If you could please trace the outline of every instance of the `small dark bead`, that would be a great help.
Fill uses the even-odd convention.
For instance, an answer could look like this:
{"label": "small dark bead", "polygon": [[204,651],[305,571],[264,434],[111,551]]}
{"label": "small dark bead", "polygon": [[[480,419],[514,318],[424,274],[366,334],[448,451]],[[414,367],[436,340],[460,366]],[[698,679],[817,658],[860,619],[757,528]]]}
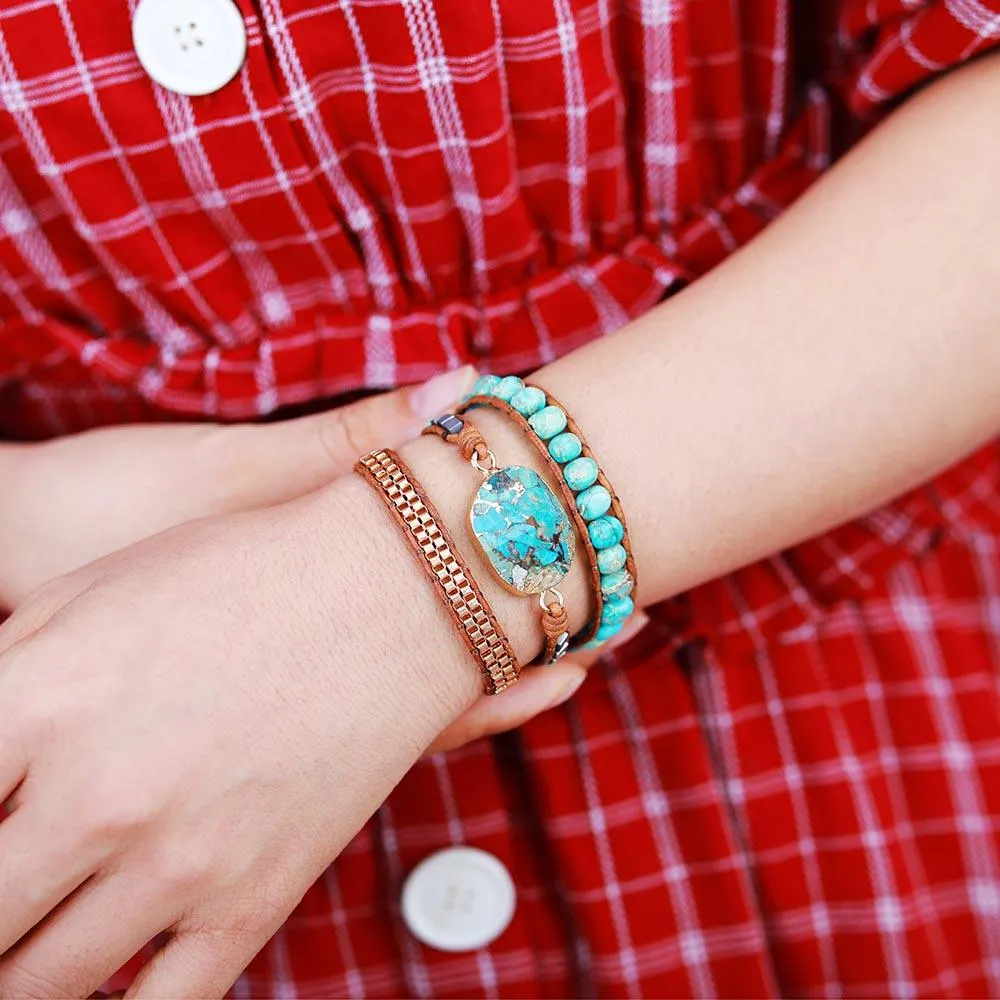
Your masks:
{"label": "small dark bead", "polygon": [[431,421],[431,424],[440,427],[449,436],[453,436],[459,434],[462,430],[464,426],[464,421],[460,417],[453,414],[445,414]]}

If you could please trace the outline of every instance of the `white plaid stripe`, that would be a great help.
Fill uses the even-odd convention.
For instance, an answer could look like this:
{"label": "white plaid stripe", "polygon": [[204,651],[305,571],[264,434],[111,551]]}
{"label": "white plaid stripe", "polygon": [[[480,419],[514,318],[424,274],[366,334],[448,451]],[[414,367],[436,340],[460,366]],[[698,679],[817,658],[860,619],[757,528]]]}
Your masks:
{"label": "white plaid stripe", "polygon": [[[67,274],[58,256],[40,231],[38,216],[22,195],[14,179],[0,159],[0,228],[15,245],[20,255],[31,270],[37,274],[47,287],[64,294],[72,304],[82,306],[73,283]],[[10,293],[17,305],[19,313],[32,324],[42,322],[42,315],[24,295],[20,288]]]}
{"label": "white plaid stripe", "polygon": [[660,240],[667,253],[672,253],[676,247],[672,230],[679,213],[677,168],[682,156],[676,121],[676,91],[684,82],[676,72],[673,54],[674,20],[679,16],[678,5],[672,2],[663,3],[658,0],[639,0],[644,42],[646,120],[644,157],[653,223],[659,230]]}
{"label": "white plaid stripe", "polygon": [[778,0],[775,4],[775,24],[773,32],[775,44],[769,60],[772,66],[772,83],[770,99],[766,119],[766,149],[769,156],[776,155],[782,131],[787,121],[786,106],[786,89],[788,85],[787,73],[789,26],[788,0]]}
{"label": "white plaid stripe", "polygon": [[[904,862],[910,882],[922,888],[915,899],[922,912],[932,911],[934,906],[929,894],[924,888],[929,882],[927,870],[915,845],[914,824],[907,814],[905,791],[899,779],[900,755],[887,710],[885,686],[880,675],[880,667],[868,643],[859,640],[857,644],[859,662],[865,676],[865,697],[871,709],[873,723],[881,749],[880,754],[883,771],[886,776],[893,812],[903,818],[894,829],[897,841],[902,847]],[[940,990],[950,992],[958,988],[948,958],[948,946],[938,922],[928,920],[929,934],[937,965],[943,970]],[[858,635],[863,631],[854,608],[849,606],[845,612],[853,621],[853,632]]]}
{"label": "white plaid stripe", "polygon": [[584,210],[587,187],[588,164],[587,112],[582,69],[580,65],[579,42],[574,14],[568,0],[552,0],[563,73],[564,98],[560,103],[565,112],[568,141],[567,156],[567,192],[569,200],[570,242],[578,254],[582,254],[588,249],[590,241],[584,218]]}
{"label": "white plaid stripe", "polygon": [[[75,64],[83,82],[84,91],[96,121],[109,148],[114,151],[115,157],[129,190],[135,199],[137,213],[154,239],[174,275],[178,286],[184,287],[193,305],[218,338],[225,338],[225,328],[217,314],[201,293],[196,284],[180,263],[173,248],[147,206],[147,198],[127,158],[123,156],[113,129],[104,112],[97,94],[93,87],[88,74],[86,62],[66,0],[56,0],[61,22],[70,46]],[[84,231],[88,229],[87,224],[81,220],[80,224]]]}
{"label": "white plaid stripe", "polygon": [[380,86],[376,67],[372,63],[368,55],[364,36],[353,13],[349,0],[341,0],[341,8],[347,21],[357,52],[369,114],[377,143],[376,149],[387,176],[396,209],[396,217],[402,229],[404,244],[409,262],[408,275],[423,291],[429,298],[432,294],[432,289],[417,238],[410,220],[410,209],[402,195],[393,160],[393,153],[386,142],[379,114],[378,93]]}
{"label": "white plaid stripe", "polygon": [[[602,886],[601,894],[609,907],[615,938],[615,948],[612,970],[603,970],[605,976],[609,972],[620,981],[627,996],[632,997],[641,996],[635,950],[633,946],[628,917],[623,901],[611,844],[607,834],[608,810],[600,795],[600,788],[591,761],[587,738],[578,713],[571,704],[568,709],[572,730],[572,752],[577,759],[588,810],[587,814],[577,817],[593,834],[600,866]],[[600,961],[591,955],[591,967],[600,972]]]}
{"label": "white plaid stripe", "polygon": [[979,39],[1000,37],[1000,12],[976,0],[946,0],[946,6],[950,13],[964,26],[976,34]]}
{"label": "white plaid stripe", "polygon": [[[486,292],[488,285],[486,276],[488,256],[483,225],[484,205],[477,188],[476,176],[471,159],[464,125],[454,91],[454,81],[451,75],[433,4],[430,0],[405,0],[404,7],[407,25],[415,53],[423,91],[445,165],[454,190],[454,200],[463,221],[471,247],[472,280],[477,293]],[[509,199],[517,196],[512,187],[506,194]]]}
{"label": "white plaid stripe", "polygon": [[708,950],[704,932],[701,927],[696,903],[685,876],[683,857],[672,821],[669,798],[657,779],[655,759],[651,752],[632,690],[621,673],[610,682],[610,690],[618,711],[626,726],[634,768],[642,795],[639,800],[646,820],[654,835],[659,865],[669,892],[678,923],[680,947],[685,967],[689,972],[692,996],[706,997],[716,995],[717,990],[708,961]]}
{"label": "white plaid stripe", "polygon": [[[18,121],[23,135],[41,172],[53,185],[65,209],[72,217],[78,232],[86,236],[91,230],[70,188],[62,176],[35,115],[20,95],[18,75],[7,46],[4,34],[0,31],[0,75],[12,95],[18,95],[6,106]],[[119,264],[98,242],[91,244],[96,256],[114,281],[115,286],[124,297],[132,301],[146,317],[150,333],[161,340],[165,350],[172,353],[190,346],[190,338],[177,328],[166,312]]]}
{"label": "white plaid stripe", "polygon": [[[1000,887],[1000,850],[996,833],[984,819],[987,814],[983,790],[975,771],[967,737],[956,705],[947,667],[935,642],[929,610],[923,601],[899,594],[894,601],[894,610],[905,625],[915,655],[931,680],[936,696],[930,700],[941,741],[943,764],[948,778],[955,809],[956,828],[959,834],[971,880],[970,889],[977,885]],[[991,539],[975,548],[978,569],[989,594],[998,594],[997,553],[995,542]],[[983,913],[984,919],[979,925],[983,953],[1000,960],[1000,911],[993,909]],[[1000,965],[991,965],[986,969],[993,993],[1000,993]],[[898,572],[908,578],[913,591],[917,589],[912,568],[903,565]],[[974,891],[969,901],[975,913],[977,902]]]}
{"label": "white plaid stripe", "polygon": [[229,203],[222,194],[211,163],[200,139],[191,107],[191,100],[156,87],[157,103],[168,131],[178,138],[174,145],[178,162],[202,211],[214,221],[226,239],[252,291],[256,316],[254,321],[246,313],[241,324],[232,323],[222,329],[220,344],[225,347],[248,341],[258,334],[261,326],[268,328],[288,324],[292,315],[289,303],[272,264],[242,226]]}
{"label": "white plaid stripe", "polygon": [[306,128],[319,168],[332,187],[349,226],[361,242],[365,255],[365,274],[373,292],[376,306],[381,309],[392,309],[396,303],[393,293],[394,283],[390,276],[372,215],[356,188],[348,179],[342,167],[339,155],[321,119],[315,95],[296,51],[282,7],[276,0],[263,0],[261,7],[290,99],[300,120]]}
{"label": "white plaid stripe", "polygon": [[[432,996],[431,978],[422,956],[422,951],[414,938],[406,932],[401,920],[398,901],[394,899],[391,904],[392,913],[398,918],[393,922],[397,945],[404,959],[403,972],[410,995],[423,998]],[[392,806],[387,802],[380,808],[377,819],[377,827],[380,837],[380,847],[385,856],[387,869],[393,884],[397,887],[403,886],[405,873],[399,851],[399,843],[394,823]]]}
{"label": "white plaid stripe", "polygon": [[[830,719],[838,754],[843,763],[843,771],[861,828],[860,841],[865,851],[869,874],[875,894],[872,904],[876,913],[876,923],[888,974],[888,988],[890,996],[901,999],[913,996],[913,977],[903,930],[900,898],[892,873],[892,866],[886,852],[886,834],[878,821],[878,813],[851,740],[850,731],[841,712],[830,712]],[[824,668],[821,662],[818,668],[822,674]]]}
{"label": "white plaid stripe", "polygon": [[[819,946],[824,980],[835,994],[839,992],[841,980],[836,955],[827,929],[831,923],[830,909],[825,900],[821,870],[815,851],[816,838],[810,818],[808,803],[803,791],[805,778],[796,760],[795,746],[787,720],[788,707],[782,695],[768,655],[767,645],[753,617],[745,606],[742,595],[736,594],[736,604],[740,607],[744,625],[754,645],[754,662],[760,673],[762,683],[763,709],[772,723],[776,744],[782,760],[782,785],[787,788],[796,827],[796,838],[801,848],[800,854],[809,897],[808,918],[813,926],[813,933]],[[734,798],[734,803],[745,800],[749,794],[738,757],[734,755],[735,768],[731,773],[742,789]],[[720,674],[720,689],[716,695],[716,701],[726,705],[725,687]]]}
{"label": "white plaid stripe", "polygon": [[[38,310],[24,294],[21,288],[10,273],[4,268],[0,268],[0,287],[17,309],[20,315],[30,324],[35,325],[41,323],[44,318],[43,314]],[[21,371],[16,369],[7,376],[10,381],[27,372],[27,363],[25,362]],[[4,384],[0,380],[0,385]]]}

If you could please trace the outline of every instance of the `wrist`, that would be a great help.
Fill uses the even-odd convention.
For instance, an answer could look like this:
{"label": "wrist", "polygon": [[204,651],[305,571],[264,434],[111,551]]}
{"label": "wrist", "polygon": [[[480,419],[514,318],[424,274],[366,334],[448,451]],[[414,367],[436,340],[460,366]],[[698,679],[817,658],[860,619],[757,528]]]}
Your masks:
{"label": "wrist", "polygon": [[[400,454],[420,479],[469,565],[481,590],[493,609],[522,665],[532,662],[541,651],[544,643],[539,604],[536,597],[515,594],[499,581],[472,539],[469,517],[472,498],[483,482],[454,447],[445,445],[436,437],[423,437],[399,449]],[[547,480],[549,474],[523,435],[507,418],[493,411],[477,410],[473,418],[501,465],[523,465],[536,470]],[[569,574],[558,586],[565,599],[571,635],[585,624],[591,609],[592,599],[582,548],[578,543],[576,556]]]}
{"label": "wrist", "polygon": [[386,710],[381,720],[395,732],[424,746],[482,695],[483,683],[476,663],[407,540],[375,491],[357,475],[348,475],[302,501],[307,507],[304,523],[304,544],[311,544],[316,550],[315,568],[321,607],[335,609],[317,628],[328,635],[331,621],[337,624],[335,647],[351,664],[350,671],[365,684],[379,687]]}
{"label": "wrist", "polygon": [[[318,523],[328,539],[318,570],[329,597],[350,622],[360,623],[359,634],[347,646],[360,646],[390,698],[428,720],[432,738],[484,693],[482,676],[452,617],[390,512],[370,485],[357,476],[346,476],[306,500],[316,507],[309,536],[314,541]],[[505,590],[479,555],[469,533],[468,509],[479,482],[473,471],[453,449],[432,438],[422,438],[398,449],[435,506],[522,664],[530,663],[541,651],[543,640],[538,603]],[[483,413],[476,416],[503,464],[523,464],[538,468],[537,458],[517,430],[496,414]],[[562,587],[570,614],[570,628],[576,632],[587,619],[591,602],[586,576],[578,561]]]}

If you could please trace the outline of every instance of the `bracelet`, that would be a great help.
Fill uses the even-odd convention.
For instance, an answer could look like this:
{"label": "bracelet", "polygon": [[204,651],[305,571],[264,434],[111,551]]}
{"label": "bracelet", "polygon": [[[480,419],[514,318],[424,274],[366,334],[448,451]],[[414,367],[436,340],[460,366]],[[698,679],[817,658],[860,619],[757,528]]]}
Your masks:
{"label": "bracelet", "polygon": [[566,411],[551,395],[515,376],[501,377],[486,375],[478,380],[455,412],[461,414],[472,408],[486,405],[505,413],[515,421],[554,473],[579,530],[589,562],[596,606],[595,615],[581,633],[573,647],[593,648],[619,633],[634,610],[634,593],[637,579],[636,568],[621,505],[610,483],[599,467],[579,428]]}
{"label": "bracelet", "polygon": [[540,475],[532,469],[521,466],[501,467],[479,430],[470,422],[451,413],[432,421],[423,431],[457,445],[461,454],[483,477],[484,481],[473,497],[469,515],[471,533],[490,567],[505,587],[518,595],[539,595],[545,644],[539,663],[555,663],[569,648],[568,618],[563,597],[557,586],[569,572],[574,555],[576,541],[570,520],[559,501]]}
{"label": "bracelet", "polygon": [[391,511],[427,573],[437,585],[435,589],[453,616],[465,642],[477,661],[482,672],[487,695],[496,694],[513,684],[518,678],[520,667],[515,655],[489,604],[479,589],[435,508],[416,479],[400,457],[390,450],[376,450],[358,461],[353,469],[372,485]]}

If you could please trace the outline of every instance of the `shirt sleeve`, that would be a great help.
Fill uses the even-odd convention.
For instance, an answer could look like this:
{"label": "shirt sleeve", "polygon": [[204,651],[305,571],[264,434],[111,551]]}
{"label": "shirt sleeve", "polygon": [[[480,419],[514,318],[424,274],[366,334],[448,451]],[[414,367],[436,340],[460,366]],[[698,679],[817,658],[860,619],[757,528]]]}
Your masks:
{"label": "shirt sleeve", "polygon": [[836,16],[835,57],[841,68],[837,86],[850,113],[863,121],[876,117],[927,81],[1000,44],[1000,0],[839,0]]}

